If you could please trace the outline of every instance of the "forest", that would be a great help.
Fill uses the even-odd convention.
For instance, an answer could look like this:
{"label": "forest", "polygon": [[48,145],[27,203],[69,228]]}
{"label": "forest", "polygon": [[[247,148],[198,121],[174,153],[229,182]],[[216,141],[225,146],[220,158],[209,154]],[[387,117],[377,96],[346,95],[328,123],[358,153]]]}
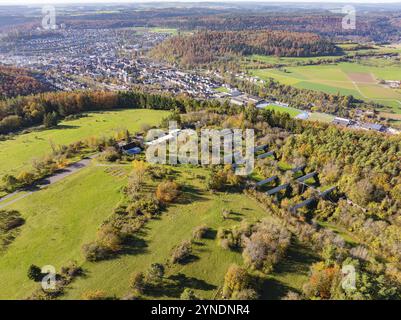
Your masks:
{"label": "forest", "polygon": [[152,50],[151,55],[156,58],[170,62],[177,62],[182,65],[189,66],[207,64],[219,60],[225,60],[231,55],[249,55],[254,54],[296,57],[334,55],[341,51],[336,46],[327,40],[315,34],[309,33],[301,33],[281,31],[202,31],[189,36],[178,36],[168,39]]}
{"label": "forest", "polygon": [[50,90],[49,86],[44,84],[40,81],[35,78],[30,72],[24,69],[13,67],[0,66],[0,99],[5,98],[14,97],[20,95],[25,95],[38,93],[48,91]]}

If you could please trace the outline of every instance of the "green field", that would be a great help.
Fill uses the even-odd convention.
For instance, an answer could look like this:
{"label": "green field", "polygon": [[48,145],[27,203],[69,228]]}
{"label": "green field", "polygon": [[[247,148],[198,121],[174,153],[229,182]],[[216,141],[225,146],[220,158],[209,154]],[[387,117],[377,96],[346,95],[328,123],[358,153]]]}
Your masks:
{"label": "green field", "polygon": [[57,128],[19,135],[10,140],[0,141],[0,147],[2,151],[0,154],[0,176],[7,173],[11,173],[16,174],[22,170],[30,167],[33,158],[42,157],[51,152],[51,145],[69,144],[92,136],[108,136],[121,129],[128,129],[132,132],[140,130],[143,124],[147,124],[151,126],[157,125],[164,117],[168,115],[167,111],[146,110],[138,109],[124,110],[88,113],[88,116],[76,120],[61,122]]}
{"label": "green field", "polygon": [[302,111],[298,109],[290,107],[281,106],[277,105],[269,105],[264,108],[268,110],[273,110],[278,112],[287,113],[292,117],[295,117],[302,113]]}
{"label": "green field", "polygon": [[[225,273],[231,263],[242,264],[241,253],[220,248],[214,234],[220,226],[227,227],[238,224],[243,220],[254,221],[267,217],[265,211],[253,200],[242,194],[228,193],[211,194],[205,190],[203,178],[207,171],[200,169],[180,167],[175,169],[177,180],[184,187],[180,202],[170,206],[160,219],[151,220],[145,227],[140,235],[143,248],[137,252],[122,255],[114,259],[95,263],[84,262],[80,247],[95,238],[96,230],[108,216],[121,197],[120,189],[126,182],[125,177],[117,179],[102,167],[91,166],[77,173],[8,207],[20,211],[26,221],[20,234],[0,259],[0,299],[25,298],[38,286],[27,278],[26,271],[31,264],[44,265],[53,265],[58,269],[73,259],[82,265],[86,273],[84,277],[76,279],[67,289],[64,299],[78,299],[89,290],[102,290],[109,295],[123,296],[129,292],[128,283],[131,273],[135,271],[144,271],[154,262],[167,263],[172,248],[183,240],[190,239],[194,227],[205,224],[213,230],[211,238],[201,240],[194,245],[193,261],[184,265],[169,266],[165,276],[171,279],[180,277],[177,287],[169,288],[150,298],[178,298],[184,287],[191,287],[201,298],[213,298],[222,285]],[[263,298],[276,299],[286,294],[289,289],[300,291],[302,284],[306,281],[308,269],[313,255],[309,249],[294,243],[290,250],[288,259],[279,265],[274,273],[270,275],[264,285]],[[223,221],[221,214],[223,208],[230,209],[234,212],[229,219]]]}
{"label": "green field", "polygon": [[370,58],[361,63],[353,63],[345,62],[334,64],[303,66],[293,66],[277,69],[260,69],[250,70],[251,74],[265,80],[272,78],[277,80],[282,83],[304,89],[308,89],[320,91],[333,94],[339,93],[343,95],[352,95],[357,98],[363,99],[367,101],[373,101],[384,105],[388,107],[387,111],[392,111],[396,113],[401,113],[401,91],[393,89],[379,83],[380,80],[401,80],[401,64],[390,64],[382,59]]}
{"label": "green field", "polygon": [[119,189],[123,184],[123,180],[117,180],[112,175],[106,174],[102,168],[87,168],[58,183],[31,195],[6,208],[19,210],[26,221],[25,225],[21,228],[21,233],[0,258],[0,299],[26,298],[37,285],[26,277],[27,269],[31,264],[43,265],[53,265],[58,269],[73,259],[82,264],[81,246],[85,243],[94,240],[97,228],[110,214],[112,209],[121,197]]}

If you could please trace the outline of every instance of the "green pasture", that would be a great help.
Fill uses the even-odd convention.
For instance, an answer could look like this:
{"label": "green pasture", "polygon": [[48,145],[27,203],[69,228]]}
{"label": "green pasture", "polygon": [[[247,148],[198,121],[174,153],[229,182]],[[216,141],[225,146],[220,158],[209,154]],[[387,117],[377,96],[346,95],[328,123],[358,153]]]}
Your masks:
{"label": "green pasture", "polygon": [[51,152],[53,146],[69,144],[80,140],[94,136],[98,137],[103,136],[109,136],[118,130],[128,129],[132,132],[139,131],[144,123],[153,126],[159,124],[162,119],[168,115],[168,111],[163,111],[136,109],[130,109],[128,110],[120,110],[88,113],[88,116],[72,121],[62,121],[57,128],[45,130],[35,131],[30,133],[17,135],[12,139],[4,141],[0,141],[0,176],[6,174],[17,174],[22,170],[31,168],[32,159],[42,157]]}

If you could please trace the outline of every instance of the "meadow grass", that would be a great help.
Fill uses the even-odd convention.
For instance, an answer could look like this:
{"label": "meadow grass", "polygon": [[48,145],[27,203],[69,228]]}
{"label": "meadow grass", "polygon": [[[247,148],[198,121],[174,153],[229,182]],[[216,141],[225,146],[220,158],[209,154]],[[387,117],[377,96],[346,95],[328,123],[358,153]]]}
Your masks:
{"label": "meadow grass", "polygon": [[119,110],[100,112],[93,112],[86,114],[89,116],[71,121],[62,121],[57,128],[32,132],[25,134],[20,134],[9,140],[4,141],[0,141],[0,176],[6,174],[16,174],[23,170],[30,169],[33,158],[40,158],[52,152],[52,145],[65,145],[93,136],[110,136],[116,131],[128,129],[132,132],[139,131],[142,125],[147,124],[151,126],[159,124],[161,120],[170,113],[166,111],[135,109]]}
{"label": "meadow grass", "polygon": [[[121,187],[126,184],[126,178],[117,178],[106,171],[104,167],[91,166],[67,178],[9,206],[8,209],[19,210],[26,221],[18,236],[1,257],[0,262],[0,298],[7,299],[26,298],[38,285],[27,278],[27,270],[32,263],[41,266],[51,264],[57,269],[73,260],[84,268],[86,276],[76,279],[67,289],[63,299],[80,299],[85,292],[92,290],[102,290],[108,295],[120,298],[129,293],[129,278],[134,271],[145,271],[153,263],[164,263],[167,267],[165,279],[175,284],[151,294],[146,298],[177,299],[185,287],[190,287],[202,298],[214,298],[223,284],[226,271],[232,263],[243,265],[243,260],[240,252],[224,249],[217,242],[216,235],[218,228],[237,225],[244,221],[255,222],[263,218],[272,219],[255,201],[241,193],[209,193],[205,188],[206,171],[202,168],[182,167],[174,168],[176,180],[182,185],[182,194],[176,204],[171,204],[161,216],[148,222],[138,235],[137,248],[131,252],[122,254],[113,259],[94,263],[84,261],[81,249],[82,245],[95,239],[97,229],[110,215],[121,198]],[[263,286],[262,298],[277,299],[287,293],[277,288],[299,291],[306,278],[306,271],[309,267],[311,251],[303,252],[295,242],[293,250],[289,252],[289,257],[270,275]],[[172,248],[184,240],[191,239],[193,228],[204,224],[209,227],[210,231],[206,239],[197,240],[193,245],[192,260],[185,264],[172,265],[169,261]],[[232,211],[230,217],[224,220],[221,214],[224,208]],[[155,183],[151,182],[148,187],[154,187]],[[128,172],[129,166],[122,169]]]}
{"label": "meadow grass", "polygon": [[117,179],[111,175],[105,173],[104,168],[96,167],[88,167],[57,183],[35,193],[5,208],[18,210],[25,220],[25,224],[21,227],[21,232],[14,241],[0,257],[0,299],[17,299],[26,298],[38,285],[27,278],[27,270],[32,263],[39,266],[52,265],[58,270],[73,259],[80,265],[84,261],[81,252],[82,245],[95,239],[97,227],[111,214],[112,209],[121,198],[120,187],[125,184],[124,180]]}

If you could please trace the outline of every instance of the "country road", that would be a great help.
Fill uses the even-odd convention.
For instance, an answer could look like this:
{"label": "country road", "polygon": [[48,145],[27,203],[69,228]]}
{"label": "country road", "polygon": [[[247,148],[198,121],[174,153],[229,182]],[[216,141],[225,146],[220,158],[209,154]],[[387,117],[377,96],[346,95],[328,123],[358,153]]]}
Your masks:
{"label": "country road", "polygon": [[[1,198],[0,197],[0,209],[4,208],[42,189],[57,182],[90,165],[92,159],[98,155],[94,155],[74,163],[52,175],[48,177],[38,181],[32,186],[24,189],[16,191]],[[1,203],[11,198],[15,198],[12,200],[2,204]]]}

